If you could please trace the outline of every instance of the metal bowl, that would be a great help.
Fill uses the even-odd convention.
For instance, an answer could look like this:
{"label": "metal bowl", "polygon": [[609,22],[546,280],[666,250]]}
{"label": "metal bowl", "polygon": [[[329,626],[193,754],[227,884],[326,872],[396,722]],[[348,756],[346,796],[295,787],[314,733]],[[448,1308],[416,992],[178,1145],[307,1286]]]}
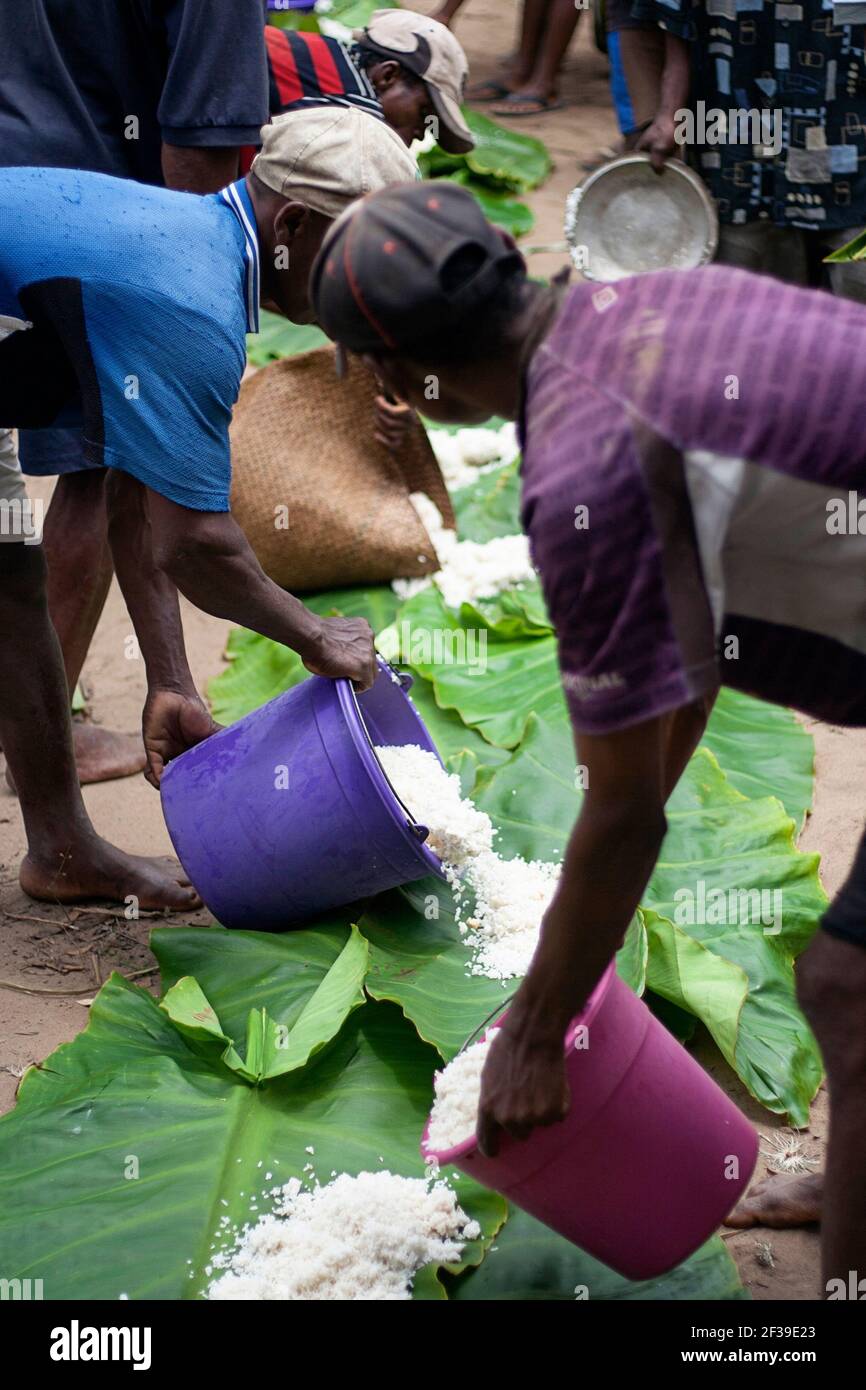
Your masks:
{"label": "metal bowl", "polygon": [[567,197],[565,233],[574,265],[589,279],[608,282],[634,274],[666,268],[689,269],[708,263],[715,254],[718,238],[718,220],[715,206],[701,179],[680,160],[669,160],[661,173],[654,172],[648,155],[640,153],[623,156],[599,168]]}

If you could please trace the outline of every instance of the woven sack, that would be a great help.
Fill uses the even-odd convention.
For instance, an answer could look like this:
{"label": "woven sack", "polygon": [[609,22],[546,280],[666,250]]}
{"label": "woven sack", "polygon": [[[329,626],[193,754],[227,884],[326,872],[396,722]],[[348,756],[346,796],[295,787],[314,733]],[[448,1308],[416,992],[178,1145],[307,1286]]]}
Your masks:
{"label": "woven sack", "polygon": [[438,568],[433,545],[409,499],[410,492],[425,492],[436,503],[447,526],[455,526],[453,510],[441,472],[421,423],[412,415],[399,458],[373,439],[375,382],[361,362],[350,360],[347,377],[337,379],[334,350],[327,346],[272,363],[244,380],[231,424],[232,474],[231,509],[267,575],[281,586],[298,592],[428,574]]}

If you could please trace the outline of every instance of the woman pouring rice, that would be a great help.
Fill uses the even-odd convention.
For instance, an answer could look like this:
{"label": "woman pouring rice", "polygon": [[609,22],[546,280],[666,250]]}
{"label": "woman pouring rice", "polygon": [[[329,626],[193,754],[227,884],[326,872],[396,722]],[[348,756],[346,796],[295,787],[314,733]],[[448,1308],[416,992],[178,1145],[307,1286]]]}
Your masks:
{"label": "woman pouring rice", "polygon": [[[866,441],[861,416],[866,390],[866,315],[856,306],[729,268],[658,272],[602,287],[587,283],[569,289],[532,283],[511,239],[488,224],[467,191],[441,182],[387,189],[354,206],[333,227],[312,270],[312,294],[319,323],[336,342],[368,359],[390,390],[436,419],[472,425],[495,414],[520,421],[524,447],[522,516],[558,639],[561,676],[587,789],[532,964],[485,1063],[477,1132],[482,1150],[493,1154],[503,1131],[518,1139],[563,1117],[569,1105],[562,1055],[562,1038],[619,945],[654,869],[666,830],[665,805],[703,732],[718,686],[727,685],[838,724],[866,726],[866,535],[830,525],[834,502],[866,487]],[[861,1023],[866,991],[866,835],[850,877],[826,914],[798,972],[799,995],[825,1055],[834,1112],[823,1219],[824,1278],[843,1277],[866,1261],[866,1187],[857,1175],[866,1172],[866,1054]]]}

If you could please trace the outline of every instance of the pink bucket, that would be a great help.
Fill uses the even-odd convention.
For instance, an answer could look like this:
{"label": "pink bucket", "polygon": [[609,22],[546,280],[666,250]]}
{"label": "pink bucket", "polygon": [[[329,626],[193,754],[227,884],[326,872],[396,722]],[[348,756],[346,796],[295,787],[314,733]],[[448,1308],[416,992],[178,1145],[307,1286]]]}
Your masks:
{"label": "pink bucket", "polygon": [[437,1152],[426,1148],[427,1128],[422,1139],[422,1155],[458,1169],[502,1195],[629,1279],[642,1281],[666,1272],[686,1259],[714,1232],[748,1185],[757,1157],[758,1135],[742,1113],[616,974],[613,962],[566,1036],[567,1074],[573,1103],[563,1122],[536,1130],[524,1143],[503,1137],[497,1158],[483,1158],[472,1139],[451,1149]]}

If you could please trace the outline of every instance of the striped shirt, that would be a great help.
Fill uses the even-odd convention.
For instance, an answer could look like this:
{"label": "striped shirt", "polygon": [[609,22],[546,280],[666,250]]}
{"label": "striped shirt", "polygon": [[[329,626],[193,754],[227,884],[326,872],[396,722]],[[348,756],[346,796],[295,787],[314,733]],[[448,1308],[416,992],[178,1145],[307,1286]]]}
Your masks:
{"label": "striped shirt", "polygon": [[[306,106],[337,104],[357,107],[378,119],[385,120],[381,105],[367,74],[351,58],[352,45],[320,34],[280,29],[270,25],[265,28],[268,72],[269,109],[271,117]],[[248,172],[257,151],[256,146],[246,146],[241,150],[240,170],[243,175]]]}
{"label": "striped shirt", "polygon": [[579,285],[570,291],[551,330],[530,363],[524,412],[523,518],[558,637],[562,679],[576,730],[596,734],[619,730],[682,706],[723,684],[839,724],[866,725],[866,307],[725,267],[643,274],[609,286]]}
{"label": "striped shirt", "polygon": [[365,72],[356,65],[350,55],[352,46],[340,40],[302,31],[284,30],[269,26],[265,30],[269,77],[269,103],[271,116],[306,105],[336,104],[354,106],[384,120],[380,102]]}

